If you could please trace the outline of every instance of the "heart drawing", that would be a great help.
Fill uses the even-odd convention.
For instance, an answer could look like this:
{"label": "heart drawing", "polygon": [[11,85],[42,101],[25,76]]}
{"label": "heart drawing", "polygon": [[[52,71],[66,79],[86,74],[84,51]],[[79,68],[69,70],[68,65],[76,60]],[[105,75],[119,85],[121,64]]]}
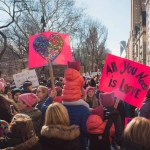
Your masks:
{"label": "heart drawing", "polygon": [[133,87],[126,84],[125,83],[124,90],[126,94],[130,92],[133,88]]}
{"label": "heart drawing", "polygon": [[56,34],[51,34],[48,39],[45,36],[41,35],[35,38],[34,43],[33,41],[33,46],[34,50],[38,53],[43,57],[46,58],[50,58],[52,62],[59,54],[60,54],[63,48],[64,43],[62,37],[60,35]]}

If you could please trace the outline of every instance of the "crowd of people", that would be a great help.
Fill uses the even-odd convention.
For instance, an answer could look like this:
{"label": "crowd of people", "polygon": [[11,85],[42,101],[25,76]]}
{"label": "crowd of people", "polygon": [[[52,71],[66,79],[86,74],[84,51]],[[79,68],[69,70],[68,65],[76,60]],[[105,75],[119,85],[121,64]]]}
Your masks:
{"label": "crowd of people", "polygon": [[[98,88],[100,77],[99,75],[90,78],[84,77],[80,74],[80,61],[68,62],[68,67],[64,73],[64,77],[55,78],[55,89],[53,88],[50,80],[39,79],[40,85],[36,88],[32,88],[32,81],[26,81],[21,85],[23,86],[18,88],[12,83],[10,83],[2,78],[0,78],[0,149],[10,150],[86,150],[150,150],[150,121],[149,123],[150,115],[150,89],[141,108],[136,108],[116,98],[113,92],[108,93],[104,93],[98,90]],[[134,118],[125,126],[125,117]]]}

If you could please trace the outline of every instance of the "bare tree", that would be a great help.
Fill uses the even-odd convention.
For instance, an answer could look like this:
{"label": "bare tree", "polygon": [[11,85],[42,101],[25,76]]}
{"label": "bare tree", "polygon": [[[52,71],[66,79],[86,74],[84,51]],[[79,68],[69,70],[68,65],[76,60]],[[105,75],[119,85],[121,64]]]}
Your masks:
{"label": "bare tree", "polygon": [[12,8],[14,3],[10,2],[11,1],[0,0],[3,4],[0,10],[5,12],[13,21],[13,23],[9,28],[9,32],[7,32],[7,36],[9,41],[16,52],[23,57],[28,51],[28,38],[29,36],[46,30],[47,31],[63,32],[65,33],[74,34],[76,28],[81,20],[83,12],[83,10],[75,7],[75,3],[74,0],[50,0],[52,1],[46,0],[17,0],[17,3],[15,3],[15,7],[14,11],[15,15],[12,15],[11,8]]}
{"label": "bare tree", "polygon": [[105,45],[107,38],[108,33],[106,28],[103,24],[96,21],[93,21],[92,19],[88,19],[82,24],[81,25],[79,30],[79,34],[77,36],[80,40],[76,42],[76,47],[74,51],[75,51],[75,57],[77,57],[81,59],[82,63],[84,66],[86,71],[94,71],[96,67],[97,68],[100,61],[104,59],[106,52],[106,45]]}
{"label": "bare tree", "polygon": [[0,30],[4,29],[2,30],[4,31],[0,31],[0,35],[2,36],[3,40],[1,38],[1,41],[3,41],[3,46],[4,44],[3,48],[0,53],[0,59],[1,59],[6,50],[8,44],[7,43],[8,39],[8,35],[6,31],[6,28],[8,32],[8,27],[9,29],[11,25],[16,22],[16,17],[17,19],[22,11],[23,11],[22,8],[25,9],[23,6],[21,9],[18,9],[18,3],[19,3],[23,4],[25,0],[24,1],[20,0],[12,0],[8,1],[4,0],[0,0],[0,12],[4,14],[6,17],[7,18],[6,21],[2,22],[5,23],[0,26]]}

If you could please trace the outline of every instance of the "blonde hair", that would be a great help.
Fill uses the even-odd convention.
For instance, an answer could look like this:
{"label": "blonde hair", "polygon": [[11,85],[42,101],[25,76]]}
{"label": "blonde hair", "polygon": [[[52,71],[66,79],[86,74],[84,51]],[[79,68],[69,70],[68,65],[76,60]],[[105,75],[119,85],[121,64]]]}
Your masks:
{"label": "blonde hair", "polygon": [[19,113],[17,114],[13,117],[11,122],[9,126],[10,131],[14,133],[17,137],[21,137],[23,141],[25,141],[32,137],[34,134],[35,136],[33,124],[31,118],[27,115]]}
{"label": "blonde hair", "polygon": [[62,104],[55,102],[48,106],[46,113],[45,120],[45,124],[46,126],[51,125],[64,125],[69,126],[70,123],[69,118],[68,112],[67,110]]}
{"label": "blonde hair", "polygon": [[41,89],[42,93],[46,94],[45,95],[45,98],[48,97],[49,93],[48,92],[48,88],[45,86],[40,85],[37,90]]}
{"label": "blonde hair", "polygon": [[142,117],[135,117],[127,126],[124,131],[124,135],[123,136],[125,141],[131,143],[132,143],[145,147],[146,149],[150,149],[150,124],[149,120],[146,119]]}

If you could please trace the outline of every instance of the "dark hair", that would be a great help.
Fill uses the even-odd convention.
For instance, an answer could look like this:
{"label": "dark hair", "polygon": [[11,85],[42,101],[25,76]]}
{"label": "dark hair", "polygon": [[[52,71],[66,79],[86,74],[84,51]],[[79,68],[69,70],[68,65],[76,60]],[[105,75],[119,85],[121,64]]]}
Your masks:
{"label": "dark hair", "polygon": [[30,81],[25,81],[23,84],[23,88],[26,89],[28,89],[26,88],[32,85],[32,82]]}
{"label": "dark hair", "polygon": [[13,105],[14,106],[14,110],[17,112],[19,112],[17,105],[14,101],[8,98],[2,94],[0,94],[0,119],[4,120],[8,122],[10,122],[12,117],[13,117],[13,113],[12,115],[11,112],[10,106]]}
{"label": "dark hair", "polygon": [[96,83],[94,79],[92,77],[90,81],[90,86],[95,87],[96,87]]}
{"label": "dark hair", "polygon": [[13,88],[15,89],[12,89],[11,94],[12,92],[12,98],[14,98],[14,95],[17,93],[22,93],[21,89],[17,88]]}

